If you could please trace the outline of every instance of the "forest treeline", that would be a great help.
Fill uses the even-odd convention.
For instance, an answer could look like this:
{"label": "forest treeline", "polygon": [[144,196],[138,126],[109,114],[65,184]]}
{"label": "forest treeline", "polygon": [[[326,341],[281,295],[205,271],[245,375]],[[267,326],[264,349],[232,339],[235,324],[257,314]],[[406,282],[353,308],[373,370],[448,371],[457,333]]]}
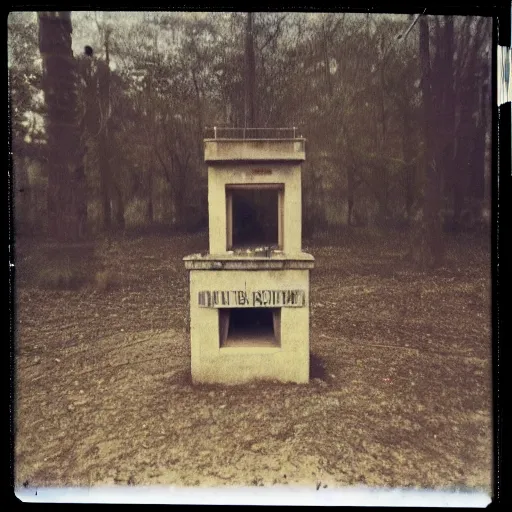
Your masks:
{"label": "forest treeline", "polygon": [[480,17],[389,15],[348,13],[213,13],[159,12],[155,13],[15,12],[8,19],[9,80],[16,226],[19,233],[43,233],[58,239],[70,239],[137,227],[166,226],[178,230],[207,229],[207,184],[203,151],[204,127],[294,127],[307,141],[303,180],[303,218],[305,234],[343,224],[406,229],[415,226],[427,245],[444,230],[476,229],[489,208],[491,111],[490,107],[491,19]]}

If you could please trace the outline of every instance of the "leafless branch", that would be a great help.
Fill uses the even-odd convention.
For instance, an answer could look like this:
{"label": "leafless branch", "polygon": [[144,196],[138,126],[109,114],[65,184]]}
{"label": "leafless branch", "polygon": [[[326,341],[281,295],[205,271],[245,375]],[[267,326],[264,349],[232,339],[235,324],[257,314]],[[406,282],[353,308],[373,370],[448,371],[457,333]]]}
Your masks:
{"label": "leafless branch", "polygon": [[285,14],[277,21],[275,30],[268,36],[266,40],[261,47],[257,47],[260,52],[270,44],[279,34],[281,30],[281,25],[288,15],[286,14]]}

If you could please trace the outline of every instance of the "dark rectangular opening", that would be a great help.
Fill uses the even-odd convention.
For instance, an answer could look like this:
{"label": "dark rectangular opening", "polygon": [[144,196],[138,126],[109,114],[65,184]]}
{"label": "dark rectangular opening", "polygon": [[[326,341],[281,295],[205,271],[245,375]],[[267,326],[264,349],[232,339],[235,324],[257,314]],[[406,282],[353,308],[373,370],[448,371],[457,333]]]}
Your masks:
{"label": "dark rectangular opening", "polygon": [[231,186],[226,189],[228,238],[227,245],[227,250],[246,249],[261,247],[268,247],[282,250],[282,208],[283,188],[279,185],[270,184],[262,186]]}
{"label": "dark rectangular opening", "polygon": [[220,347],[280,347],[280,308],[221,308],[219,311],[219,327]]}

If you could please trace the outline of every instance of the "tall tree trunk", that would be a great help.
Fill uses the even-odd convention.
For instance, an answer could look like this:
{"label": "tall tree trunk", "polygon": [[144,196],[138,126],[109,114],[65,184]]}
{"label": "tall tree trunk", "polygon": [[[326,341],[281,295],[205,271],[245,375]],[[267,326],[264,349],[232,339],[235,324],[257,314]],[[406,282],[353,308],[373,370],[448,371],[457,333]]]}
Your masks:
{"label": "tall tree trunk", "polygon": [[322,49],[324,65],[324,74],[326,83],[326,87],[328,98],[331,99],[333,95],[333,88],[330,70],[329,47],[328,40],[328,36],[324,21],[322,28],[323,33],[322,42]]}
{"label": "tall tree trunk", "polygon": [[83,161],[83,166],[84,176],[90,175],[95,172],[95,164],[91,163],[96,160],[94,153],[100,125],[100,109],[98,93],[98,77],[95,58],[90,55],[83,54],[78,60],[78,67],[79,75],[82,79],[84,84],[81,90],[82,106],[82,118],[80,124],[80,130],[81,142],[85,155]]}
{"label": "tall tree trunk", "polygon": [[444,53],[444,62],[443,77],[444,93],[442,107],[444,114],[444,118],[442,122],[442,127],[444,130],[444,140],[447,142],[442,155],[443,167],[443,174],[446,178],[454,164],[455,117],[455,104],[456,100],[455,96],[454,79],[454,21],[452,16],[446,16],[445,21],[443,47]]}
{"label": "tall tree trunk", "polygon": [[415,167],[412,162],[414,155],[413,143],[411,133],[411,123],[409,110],[406,105],[403,111],[402,118],[402,152],[405,165],[405,206],[407,221],[409,225],[411,221],[412,211],[412,207],[414,200],[415,174]]}
{"label": "tall tree trunk", "polygon": [[192,77],[195,91],[196,95],[197,121],[198,133],[198,139],[200,140],[202,136],[204,128],[204,112],[202,96],[198,81],[196,70],[194,67],[192,70]]}
{"label": "tall tree trunk", "polygon": [[[155,164],[155,153],[151,149],[151,144],[157,144],[157,136],[158,138],[155,115],[155,107],[154,102],[155,102],[153,86],[153,75],[149,74],[146,90],[147,98],[147,123],[146,132],[150,138],[145,148],[147,167],[145,167],[146,171],[146,182],[147,206],[146,217],[149,224],[152,225],[154,221],[153,183],[153,172]],[[157,49],[157,38],[155,34],[155,40],[154,44],[155,50],[155,56]]]}
{"label": "tall tree trunk", "polygon": [[99,161],[100,183],[100,190],[103,218],[103,227],[105,231],[109,231],[111,227],[111,219],[112,215],[111,206],[111,181],[109,135],[110,99],[110,79],[109,56],[109,32],[107,31],[105,37],[105,41],[106,61],[98,63],[99,79],[99,88],[101,111],[101,126],[99,136]]}
{"label": "tall tree trunk", "polygon": [[470,193],[471,197],[480,201],[484,199],[485,193],[485,159],[487,123],[487,81],[488,70],[487,63],[485,62],[481,65],[480,80],[480,106],[477,124],[475,131],[474,141],[472,145],[473,149],[471,161],[472,165],[472,171]]}
{"label": "tall tree trunk", "polygon": [[440,31],[439,49],[440,55],[435,79],[439,85],[439,96],[435,103],[440,106],[437,111],[439,132],[439,165],[442,182],[442,194],[450,196],[455,199],[457,194],[458,180],[455,162],[455,153],[454,149],[455,139],[455,106],[456,100],[454,82],[454,22],[452,16],[445,16],[443,27]]}
{"label": "tall tree trunk", "polygon": [[327,222],[326,212],[324,207],[325,203],[325,194],[321,175],[314,166],[311,173],[312,181],[311,212],[311,217],[313,229],[323,230],[326,226]]}
{"label": "tall tree trunk", "polygon": [[246,123],[247,127],[257,127],[257,114],[256,91],[256,67],[254,41],[254,34],[253,13],[249,12],[247,15],[246,27],[245,58],[246,65],[245,86],[246,110]]}
{"label": "tall tree trunk", "polygon": [[484,140],[484,206],[486,210],[490,209],[491,193],[490,156],[491,152],[489,132],[489,110],[488,105],[490,104],[489,85],[490,79],[488,62],[486,61],[483,68],[483,77],[484,81],[482,87],[482,120]]}
{"label": "tall tree trunk", "polygon": [[419,230],[415,234],[413,256],[417,263],[421,268],[441,266],[444,251],[440,213],[441,200],[440,187],[440,173],[436,160],[435,120],[432,101],[432,93],[429,36],[428,22],[426,16],[421,16],[419,21],[420,35],[419,47],[421,67],[425,148],[424,153],[424,168],[426,180],[423,202],[423,216]]}
{"label": "tall tree trunk", "polygon": [[468,83],[462,85],[458,131],[456,135],[457,139],[457,149],[455,159],[453,182],[453,229],[458,232],[461,228],[461,216],[468,190],[472,168],[471,160],[474,125],[472,117],[474,104],[474,96],[472,92],[472,86]]}
{"label": "tall tree trunk", "polygon": [[122,192],[119,184],[115,183],[112,188],[113,196],[114,218],[117,229],[124,230],[125,226],[125,216],[124,202]]}
{"label": "tall tree trunk", "polygon": [[43,88],[47,110],[46,121],[46,129],[48,140],[48,235],[62,241],[71,241],[79,239],[85,228],[84,210],[86,213],[85,180],[83,169],[83,155],[80,149],[80,142],[77,112],[76,63],[73,57],[71,46],[72,25],[70,12],[45,12],[38,13],[39,25],[39,47],[43,63]]}
{"label": "tall tree trunk", "polygon": [[347,186],[348,206],[347,225],[350,226],[352,225],[352,218],[354,202],[355,183],[354,170],[353,166],[349,165],[347,168]]}
{"label": "tall tree trunk", "polygon": [[155,164],[153,152],[149,152],[151,153],[148,160],[147,179],[147,193],[148,197],[147,210],[147,220],[151,226],[154,222],[154,214],[153,191],[153,168]]}
{"label": "tall tree trunk", "polygon": [[175,197],[176,217],[175,215],[176,221],[175,223],[178,230],[184,229],[186,225],[186,218],[185,207],[186,203],[184,193],[184,182],[185,182],[183,174],[184,171],[180,169],[178,177],[178,185],[175,191]]}
{"label": "tall tree trunk", "polygon": [[[472,179],[475,168],[473,159],[475,155],[475,149],[481,153],[485,145],[481,148],[475,148],[478,126],[474,118],[474,114],[477,109],[480,94],[479,83],[475,78],[482,71],[479,67],[479,52],[486,33],[486,18],[479,18],[475,21],[469,16],[464,32],[468,35],[467,44],[467,56],[464,67],[459,69],[457,86],[460,92],[459,106],[460,104],[458,128],[456,135],[456,144],[457,148],[454,167],[455,171],[453,196],[454,206],[454,226],[456,230],[461,229],[461,217],[467,195],[473,195],[472,189],[475,184]],[[477,187],[482,187],[481,181]]]}
{"label": "tall tree trunk", "polygon": [[29,164],[28,158],[13,156],[13,165],[14,169],[13,178],[14,203],[16,214],[16,229],[18,233],[23,233],[27,232],[35,226],[34,220],[36,216],[34,210],[35,210],[32,199],[32,188],[30,183],[27,169]]}
{"label": "tall tree trunk", "polygon": [[178,231],[185,227],[186,212],[185,211],[187,205],[186,190],[186,180],[188,171],[187,164],[180,159],[177,154],[172,156],[172,174],[171,191],[174,215],[173,222],[174,226]]}

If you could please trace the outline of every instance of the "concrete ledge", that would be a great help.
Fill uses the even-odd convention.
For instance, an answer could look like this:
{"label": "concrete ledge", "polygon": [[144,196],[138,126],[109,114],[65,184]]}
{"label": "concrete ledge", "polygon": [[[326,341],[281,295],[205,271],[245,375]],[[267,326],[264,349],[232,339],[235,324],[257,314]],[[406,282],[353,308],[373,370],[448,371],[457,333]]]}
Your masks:
{"label": "concrete ledge", "polygon": [[299,139],[205,139],[205,162],[249,161],[305,161],[305,139]]}
{"label": "concrete ledge", "polygon": [[225,253],[227,254],[196,254],[187,256],[183,258],[186,270],[271,270],[294,269],[310,269],[314,268],[314,257],[307,253],[293,254],[274,253],[272,251],[268,257]]}

